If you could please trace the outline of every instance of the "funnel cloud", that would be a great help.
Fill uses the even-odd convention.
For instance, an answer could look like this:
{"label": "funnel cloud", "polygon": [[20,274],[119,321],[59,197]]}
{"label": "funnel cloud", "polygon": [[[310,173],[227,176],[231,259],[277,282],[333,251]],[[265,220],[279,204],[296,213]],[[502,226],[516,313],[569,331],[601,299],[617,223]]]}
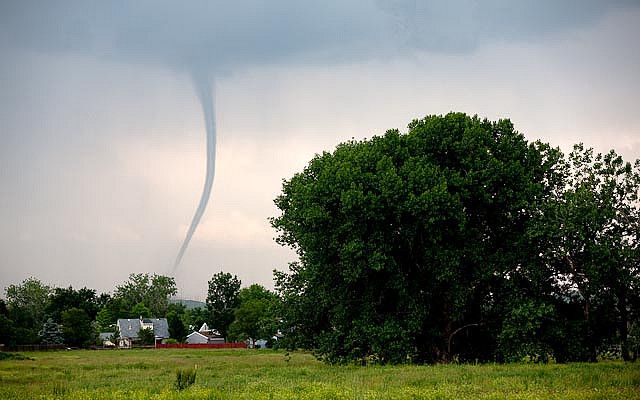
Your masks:
{"label": "funnel cloud", "polygon": [[178,268],[201,219],[211,195],[215,173],[216,153],[216,131],[215,108],[215,81],[210,72],[204,71],[198,71],[191,74],[193,84],[201,104],[204,117],[206,136],[206,173],[203,191],[197,208],[174,263],[172,272],[175,273]]}

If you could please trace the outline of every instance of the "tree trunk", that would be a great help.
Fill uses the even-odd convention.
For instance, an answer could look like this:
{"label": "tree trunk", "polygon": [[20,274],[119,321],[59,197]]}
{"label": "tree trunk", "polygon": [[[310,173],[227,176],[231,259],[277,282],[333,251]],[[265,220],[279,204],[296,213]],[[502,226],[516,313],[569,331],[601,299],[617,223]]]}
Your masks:
{"label": "tree trunk", "polygon": [[463,326],[455,330],[448,336],[447,349],[448,356],[451,357],[451,346],[453,337],[458,333],[467,328],[468,328],[481,325],[479,324],[481,323],[472,323]]}
{"label": "tree trunk", "polygon": [[620,341],[622,357],[624,361],[630,361],[631,357],[629,353],[628,338],[628,317],[627,304],[626,297],[624,291],[620,291],[618,298],[619,317],[618,322],[618,328],[620,337]]}

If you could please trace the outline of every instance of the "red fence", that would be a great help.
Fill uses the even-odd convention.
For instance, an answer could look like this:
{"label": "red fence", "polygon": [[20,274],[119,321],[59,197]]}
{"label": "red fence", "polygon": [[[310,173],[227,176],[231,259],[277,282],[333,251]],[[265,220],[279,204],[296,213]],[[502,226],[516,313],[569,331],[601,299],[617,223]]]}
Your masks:
{"label": "red fence", "polygon": [[243,342],[235,342],[233,343],[227,343],[205,344],[186,344],[182,343],[172,344],[157,344],[155,348],[177,348],[196,349],[200,348],[209,349],[222,349],[243,348],[247,348],[247,344]]}

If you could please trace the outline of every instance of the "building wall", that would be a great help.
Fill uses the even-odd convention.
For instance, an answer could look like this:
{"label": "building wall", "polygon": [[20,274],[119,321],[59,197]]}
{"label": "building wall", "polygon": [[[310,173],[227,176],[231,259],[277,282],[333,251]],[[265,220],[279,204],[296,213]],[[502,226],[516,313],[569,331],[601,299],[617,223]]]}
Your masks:
{"label": "building wall", "polygon": [[193,344],[204,344],[208,343],[208,338],[202,336],[197,334],[193,334],[189,336],[188,335],[186,342],[186,343]]}
{"label": "building wall", "polygon": [[208,343],[213,344],[223,344],[225,343],[225,339],[222,337],[212,337],[214,338],[209,338]]}

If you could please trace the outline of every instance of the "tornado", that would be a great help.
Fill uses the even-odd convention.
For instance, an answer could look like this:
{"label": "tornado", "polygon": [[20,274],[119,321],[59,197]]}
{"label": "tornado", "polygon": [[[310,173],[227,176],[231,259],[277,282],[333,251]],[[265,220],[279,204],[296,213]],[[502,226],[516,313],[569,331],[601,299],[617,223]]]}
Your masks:
{"label": "tornado", "polygon": [[175,260],[172,273],[176,272],[205,211],[211,194],[215,175],[216,145],[215,96],[215,80],[209,72],[196,71],[191,73],[191,79],[196,93],[202,108],[204,118],[206,134],[206,174],[202,194],[197,208],[195,212],[188,230]]}

